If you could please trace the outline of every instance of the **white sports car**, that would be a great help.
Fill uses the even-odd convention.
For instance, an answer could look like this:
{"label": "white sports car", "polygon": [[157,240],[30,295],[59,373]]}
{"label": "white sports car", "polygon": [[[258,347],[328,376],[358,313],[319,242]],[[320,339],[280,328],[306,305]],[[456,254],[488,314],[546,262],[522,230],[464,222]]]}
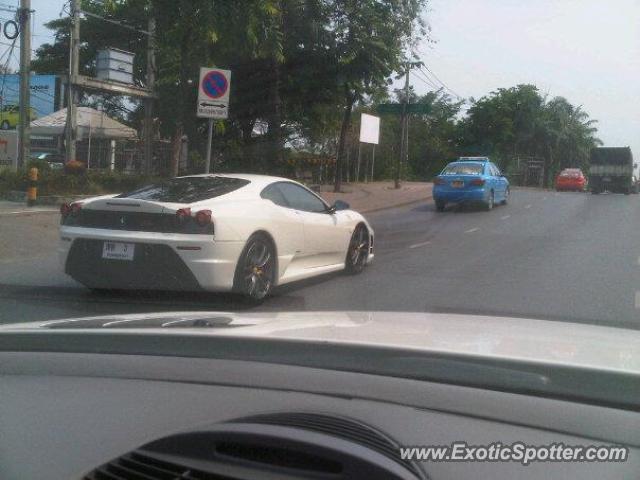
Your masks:
{"label": "white sports car", "polygon": [[349,208],[348,204],[338,201],[332,206],[303,185],[284,178],[241,174],[216,174],[179,177],[127,193],[94,198],[61,206],[61,253],[66,273],[91,289],[143,289],[233,291],[243,294],[251,301],[261,301],[274,286],[342,269],[350,273],[359,273],[373,258],[373,230],[363,216]]}

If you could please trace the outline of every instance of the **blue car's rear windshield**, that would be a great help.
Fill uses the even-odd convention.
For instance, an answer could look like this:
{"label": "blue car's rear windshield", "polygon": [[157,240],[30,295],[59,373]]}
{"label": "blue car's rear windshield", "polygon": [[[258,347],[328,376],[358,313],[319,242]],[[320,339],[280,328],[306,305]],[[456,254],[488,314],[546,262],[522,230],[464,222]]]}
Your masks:
{"label": "blue car's rear windshield", "polygon": [[464,163],[459,163],[457,164],[450,164],[442,171],[441,175],[480,175],[483,173],[484,165],[480,164]]}

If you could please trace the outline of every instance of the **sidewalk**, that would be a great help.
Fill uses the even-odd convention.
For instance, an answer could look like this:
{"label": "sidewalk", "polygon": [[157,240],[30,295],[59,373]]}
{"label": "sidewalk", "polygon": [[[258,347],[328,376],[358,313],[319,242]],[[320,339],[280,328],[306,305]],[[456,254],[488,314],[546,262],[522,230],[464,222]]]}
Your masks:
{"label": "sidewalk", "polygon": [[383,182],[342,184],[342,193],[333,193],[333,187],[329,185],[322,185],[320,195],[330,204],[339,199],[349,203],[351,208],[362,213],[375,211],[404,205],[431,199],[432,184],[425,182],[401,182],[401,188],[396,190],[392,180]]}

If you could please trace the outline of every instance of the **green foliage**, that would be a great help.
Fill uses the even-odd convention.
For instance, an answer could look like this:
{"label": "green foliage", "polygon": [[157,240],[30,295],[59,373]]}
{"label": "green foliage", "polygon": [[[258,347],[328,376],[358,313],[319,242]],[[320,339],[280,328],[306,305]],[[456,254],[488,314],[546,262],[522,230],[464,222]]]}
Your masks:
{"label": "green foliage", "polygon": [[28,171],[31,168],[37,167],[39,175],[45,174],[49,172],[51,168],[49,164],[46,160],[38,159],[29,159],[26,170]]}
{"label": "green foliage", "polygon": [[501,161],[502,169],[510,170],[510,163],[517,155],[536,156],[545,159],[545,174],[547,185],[551,181],[554,172],[567,167],[576,167],[585,168],[588,164],[590,150],[601,142],[596,136],[595,120],[590,120],[588,115],[579,107],[575,107],[562,97],[548,99],[542,96],[534,85],[520,85],[507,89],[501,88],[478,100],[473,102],[466,119],[461,123],[461,132],[463,139],[463,154],[488,154]]}
{"label": "green foliage", "polygon": [[[59,195],[87,195],[125,192],[135,189],[157,179],[122,174],[117,172],[89,171],[84,175],[71,175],[59,170],[44,171],[39,177],[38,184],[38,196]],[[12,191],[25,191],[28,185],[28,169],[23,169],[15,173],[8,169],[0,171],[0,194]]]}

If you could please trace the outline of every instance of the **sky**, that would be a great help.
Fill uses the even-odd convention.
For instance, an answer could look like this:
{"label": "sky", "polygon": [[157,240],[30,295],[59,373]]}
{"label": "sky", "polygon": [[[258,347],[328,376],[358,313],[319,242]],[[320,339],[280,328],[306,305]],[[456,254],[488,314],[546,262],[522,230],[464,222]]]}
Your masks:
{"label": "sky", "polygon": [[[534,83],[545,95],[566,97],[572,104],[579,105],[598,122],[599,136],[606,145],[630,145],[640,164],[640,0],[430,0],[425,17],[431,28],[431,42],[423,41],[419,47],[421,58],[432,72],[454,92],[464,98],[479,98],[500,87],[510,87],[522,83]],[[61,0],[32,0],[35,17],[33,47],[51,40],[51,34],[42,24],[58,17],[65,2]],[[417,74],[410,79],[419,94],[433,89]],[[18,0],[5,0],[4,4],[19,4]],[[434,84],[439,82],[431,77]]]}
{"label": "sky", "polygon": [[[473,97],[477,99],[500,87],[510,87],[522,83],[535,84],[544,95],[565,97],[575,105],[580,105],[593,118],[598,120],[598,137],[608,146],[631,146],[636,161],[640,164],[640,0],[431,0],[425,16],[431,28],[431,36],[435,43],[422,42],[419,48],[422,59],[430,70],[453,91],[465,98]],[[425,93],[432,88],[414,75],[411,81],[418,93]]]}

